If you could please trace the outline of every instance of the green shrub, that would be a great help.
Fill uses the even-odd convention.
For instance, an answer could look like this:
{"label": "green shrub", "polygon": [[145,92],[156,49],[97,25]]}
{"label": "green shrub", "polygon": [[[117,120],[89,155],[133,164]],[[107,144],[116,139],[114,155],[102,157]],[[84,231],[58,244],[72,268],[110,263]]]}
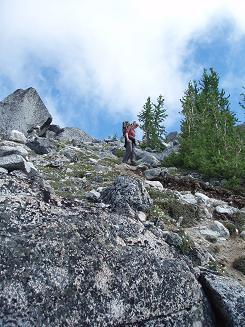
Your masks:
{"label": "green shrub", "polygon": [[174,153],[164,159],[162,162],[162,166],[167,167],[184,167],[184,163],[182,158],[180,154],[178,153]]}
{"label": "green shrub", "polygon": [[239,211],[231,217],[232,220],[234,224],[240,232],[244,230],[245,226],[245,210],[240,210],[242,211]]}
{"label": "green shrub", "polygon": [[213,245],[212,247],[212,251],[217,254],[218,253],[220,253],[220,249],[219,245]]}
{"label": "green shrub", "polygon": [[183,218],[181,225],[183,227],[191,227],[195,225],[200,220],[200,216],[199,209],[198,207],[191,204],[185,203],[181,203],[179,200],[175,199],[166,199],[164,200],[156,203],[162,208],[162,210],[176,221],[178,221],[180,217],[184,217]]}
{"label": "green shrub", "polygon": [[237,229],[235,225],[236,224],[234,224],[230,222],[225,222],[224,225],[229,231],[231,236],[233,236],[233,237],[237,235],[236,231]]}
{"label": "green shrub", "polygon": [[195,245],[193,240],[185,233],[186,232],[182,230],[178,233],[181,238],[181,242],[182,241],[180,246],[180,250],[182,254],[188,254],[193,250]]}
{"label": "green shrub", "polygon": [[217,237],[210,235],[206,235],[205,239],[211,243],[216,243],[217,241]]}
{"label": "green shrub", "polygon": [[221,275],[223,275],[225,272],[225,268],[224,264],[218,263],[220,262],[215,261],[211,260],[213,261],[209,261],[208,265],[209,269],[210,269],[220,274]]}
{"label": "green shrub", "polygon": [[163,221],[168,223],[169,221],[170,223],[170,217],[164,213],[160,207],[156,205],[155,205],[149,210],[148,215],[148,219],[152,221],[159,219],[163,220]]}
{"label": "green shrub", "polygon": [[117,148],[115,152],[115,155],[119,158],[123,158],[125,150],[121,148]]}
{"label": "green shrub", "polygon": [[241,256],[234,260],[233,265],[233,267],[237,270],[241,272],[245,275],[245,256],[243,256],[245,255]]}

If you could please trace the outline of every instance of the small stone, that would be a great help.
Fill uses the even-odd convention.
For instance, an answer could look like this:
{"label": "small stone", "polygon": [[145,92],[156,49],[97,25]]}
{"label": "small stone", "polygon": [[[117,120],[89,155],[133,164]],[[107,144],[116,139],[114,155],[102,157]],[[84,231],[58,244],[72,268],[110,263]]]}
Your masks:
{"label": "small stone", "polygon": [[104,203],[99,203],[99,207],[103,209],[107,208],[109,206]]}
{"label": "small stone", "polygon": [[0,168],[0,174],[8,174],[8,170],[1,167]]}
{"label": "small stone", "polygon": [[146,218],[146,214],[144,212],[140,211],[137,213],[138,218],[141,222],[145,222],[147,219]]}
{"label": "small stone", "polygon": [[240,237],[245,240],[245,231],[243,231],[240,233]]}
{"label": "small stone", "polygon": [[183,216],[180,216],[176,224],[177,227],[181,227],[180,226],[183,220]]}
{"label": "small stone", "polygon": [[239,209],[235,208],[231,206],[225,205],[227,206],[217,206],[215,209],[216,212],[220,214],[223,214],[232,215],[237,212],[238,212]]}
{"label": "small stone", "polygon": [[98,201],[100,197],[100,193],[95,190],[91,190],[90,192],[86,193],[86,198],[89,200],[96,202]]}
{"label": "small stone", "polygon": [[89,158],[88,160],[93,164],[97,164],[98,160],[97,160],[93,158]]}
{"label": "small stone", "polygon": [[33,163],[26,161],[24,163],[25,167],[25,171],[29,174],[31,175],[35,175],[38,174],[38,171],[33,164]]}
{"label": "small stone", "polygon": [[147,188],[148,185],[148,187],[152,187],[160,191],[163,191],[164,190],[163,186],[160,181],[150,181],[146,180],[145,183]]}
{"label": "small stone", "polygon": [[209,199],[209,197],[202,193],[198,192],[197,193],[196,191],[195,196],[203,202],[206,203]]}
{"label": "small stone", "polygon": [[180,198],[182,201],[187,203],[190,204],[196,205],[197,203],[197,201],[194,195],[190,193],[186,193],[188,194],[181,195]]}

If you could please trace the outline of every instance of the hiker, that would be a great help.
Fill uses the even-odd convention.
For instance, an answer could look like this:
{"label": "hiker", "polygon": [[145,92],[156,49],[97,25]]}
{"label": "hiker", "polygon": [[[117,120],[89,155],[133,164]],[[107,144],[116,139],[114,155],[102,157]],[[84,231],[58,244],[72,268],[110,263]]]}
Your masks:
{"label": "hiker", "polygon": [[126,149],[125,154],[123,159],[123,163],[128,163],[129,158],[130,160],[132,165],[135,165],[135,155],[134,148],[136,144],[135,135],[135,129],[139,126],[137,122],[135,120],[133,123],[127,126],[126,125],[125,134],[125,145]]}

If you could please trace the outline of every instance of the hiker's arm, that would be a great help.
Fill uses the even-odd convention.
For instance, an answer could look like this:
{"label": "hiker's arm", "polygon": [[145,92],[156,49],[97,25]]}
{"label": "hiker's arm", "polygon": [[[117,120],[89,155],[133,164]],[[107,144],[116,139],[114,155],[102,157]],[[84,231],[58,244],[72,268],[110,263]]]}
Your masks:
{"label": "hiker's arm", "polygon": [[126,131],[125,136],[127,141],[129,141],[128,131],[127,133]]}

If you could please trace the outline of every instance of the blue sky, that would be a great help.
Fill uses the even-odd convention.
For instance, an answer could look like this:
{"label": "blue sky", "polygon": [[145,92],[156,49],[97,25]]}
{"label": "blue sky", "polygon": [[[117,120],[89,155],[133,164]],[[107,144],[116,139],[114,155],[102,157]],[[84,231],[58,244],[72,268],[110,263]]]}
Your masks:
{"label": "blue sky", "polygon": [[2,99],[17,88],[35,87],[53,116],[54,122],[64,126],[78,127],[96,137],[101,138],[116,134],[120,136],[122,120],[135,120],[147,97],[151,96],[154,100],[161,93],[165,98],[168,115],[166,123],[167,131],[179,130],[180,120],[180,100],[189,80],[200,79],[203,69],[213,67],[220,75],[220,84],[230,96],[231,108],[242,122],[245,117],[239,106],[239,96],[245,83],[245,22],[244,18],[245,4],[244,0],[208,0],[204,2],[196,0],[177,1],[151,0],[93,0],[89,1],[81,0],[52,0],[35,0],[0,0],[0,98]]}

